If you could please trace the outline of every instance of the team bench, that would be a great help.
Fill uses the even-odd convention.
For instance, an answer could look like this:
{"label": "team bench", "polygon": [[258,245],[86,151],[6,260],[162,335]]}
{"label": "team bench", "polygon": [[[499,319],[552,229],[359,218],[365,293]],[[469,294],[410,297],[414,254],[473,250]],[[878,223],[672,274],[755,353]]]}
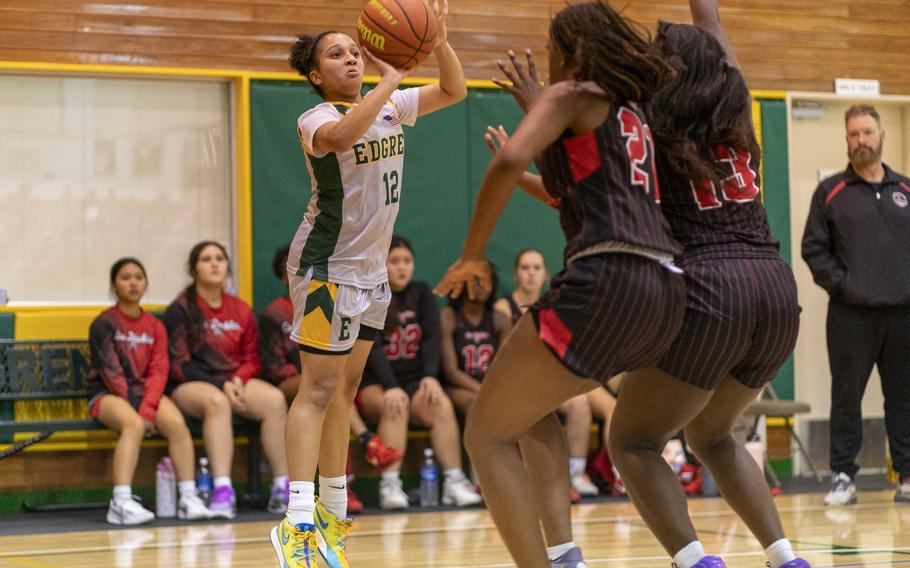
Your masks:
{"label": "team bench", "polygon": [[[15,433],[33,433],[33,437],[7,448],[0,456],[4,457],[50,437],[56,432],[102,430],[106,428],[87,415],[75,418],[40,420],[16,420],[14,406],[16,402],[43,401],[87,400],[86,381],[89,369],[89,345],[87,341],[0,340],[0,440],[8,444]],[[235,417],[234,424],[234,436],[245,436],[248,441],[248,500],[259,502],[261,448],[258,423]],[[201,422],[187,416],[187,422],[194,437],[201,437]]]}

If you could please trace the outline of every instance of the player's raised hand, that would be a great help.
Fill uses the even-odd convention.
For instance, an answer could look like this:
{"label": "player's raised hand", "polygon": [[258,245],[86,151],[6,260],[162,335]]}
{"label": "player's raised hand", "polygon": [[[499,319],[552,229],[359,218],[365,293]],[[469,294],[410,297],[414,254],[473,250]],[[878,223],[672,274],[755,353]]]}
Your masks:
{"label": "player's raised hand", "polygon": [[447,42],[447,28],[446,23],[448,12],[448,0],[443,0],[441,7],[438,0],[433,0],[431,7],[428,0],[426,0],[428,6],[430,6],[437,19],[437,33],[436,42],[434,47],[439,47]]}
{"label": "player's raised hand", "polygon": [[385,79],[392,80],[398,83],[408,75],[411,70],[401,68],[397,68],[376,56],[368,49],[364,46],[361,46],[361,51],[366,62],[373,65],[376,69],[381,79]]}
{"label": "player's raised hand", "polygon": [[454,298],[459,297],[467,289],[468,299],[475,299],[478,295],[479,290],[483,289],[488,290],[492,288],[492,283],[490,263],[485,259],[471,259],[459,258],[450,268],[434,289],[434,293],[440,296],[449,295]]}
{"label": "player's raised hand", "polygon": [[543,88],[538,78],[537,70],[531,50],[526,48],[525,54],[527,59],[527,69],[519,62],[514,51],[510,50],[508,54],[512,65],[512,70],[501,60],[496,61],[498,66],[510,83],[494,78],[493,82],[511,94],[523,111],[527,112],[531,104],[537,97]]}
{"label": "player's raised hand", "polygon": [[487,131],[484,135],[484,139],[493,156],[509,141],[510,136],[501,124],[497,128],[487,125]]}

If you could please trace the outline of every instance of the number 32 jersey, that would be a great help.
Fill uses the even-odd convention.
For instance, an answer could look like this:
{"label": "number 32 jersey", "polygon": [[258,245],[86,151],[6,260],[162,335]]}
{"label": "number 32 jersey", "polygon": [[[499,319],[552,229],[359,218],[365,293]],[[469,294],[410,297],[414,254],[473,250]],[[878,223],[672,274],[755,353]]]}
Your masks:
{"label": "number 32 jersey", "polygon": [[339,121],[355,106],[347,103],[324,102],[302,114],[298,120],[298,134],[305,153],[312,187],[312,195],[306,212],[293,240],[288,259],[288,271],[302,276],[312,269],[312,278],[363,289],[372,289],[387,281],[386,258],[399,208],[399,199],[403,189],[404,139],[402,125],[414,126],[418,111],[418,88],[394,91],[363,137],[350,148],[341,152],[324,152],[314,147],[314,136],[318,129],[328,123]]}

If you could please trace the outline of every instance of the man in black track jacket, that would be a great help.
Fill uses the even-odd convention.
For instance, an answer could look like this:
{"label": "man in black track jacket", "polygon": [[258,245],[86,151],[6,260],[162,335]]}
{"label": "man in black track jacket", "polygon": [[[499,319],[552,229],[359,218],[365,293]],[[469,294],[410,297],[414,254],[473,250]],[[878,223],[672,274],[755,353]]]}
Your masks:
{"label": "man in black track jacket", "polygon": [[832,487],[825,499],[826,505],[848,505],[856,502],[854,479],[859,468],[855,462],[862,443],[861,402],[873,365],[878,364],[885,401],[885,418],[893,464],[903,480],[895,496],[896,501],[910,502],[910,179],[895,172],[881,161],[884,136],[878,112],[871,105],[856,105],[846,112],[847,141],[850,164],[847,170],[823,181],[814,194],[802,244],[802,256],[811,269],[815,282],[830,294],[827,324],[827,340],[832,380],[832,403],[830,415],[830,464],[833,474]]}

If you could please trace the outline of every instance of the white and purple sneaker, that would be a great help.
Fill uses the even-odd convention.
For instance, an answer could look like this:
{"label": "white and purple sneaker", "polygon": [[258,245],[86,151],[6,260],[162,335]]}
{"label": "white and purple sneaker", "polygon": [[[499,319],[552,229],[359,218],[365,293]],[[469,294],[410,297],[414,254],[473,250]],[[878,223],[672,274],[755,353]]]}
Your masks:
{"label": "white and purple sneaker", "polygon": [[556,560],[551,560],[551,568],[587,568],[587,564],[584,562],[581,550],[577,547],[574,547]]}
{"label": "white and purple sneaker", "polygon": [[215,487],[209,508],[211,514],[211,518],[218,518],[233,519],[236,515],[236,495],[234,489],[230,486]]}
{"label": "white and purple sneaker", "polygon": [[283,486],[272,485],[270,497],[268,502],[267,509],[270,513],[279,514],[284,514],[287,510],[289,502],[289,481],[286,481]]}
{"label": "white and purple sneaker", "polygon": [[[797,558],[786,563],[781,565],[779,568],[811,568],[811,565],[805,560],[801,558]],[[766,562],[766,566],[770,567],[770,562]]]}
{"label": "white and purple sneaker", "polygon": [[714,556],[704,556],[699,562],[695,564],[692,568],[726,568],[726,564],[720,557]]}

